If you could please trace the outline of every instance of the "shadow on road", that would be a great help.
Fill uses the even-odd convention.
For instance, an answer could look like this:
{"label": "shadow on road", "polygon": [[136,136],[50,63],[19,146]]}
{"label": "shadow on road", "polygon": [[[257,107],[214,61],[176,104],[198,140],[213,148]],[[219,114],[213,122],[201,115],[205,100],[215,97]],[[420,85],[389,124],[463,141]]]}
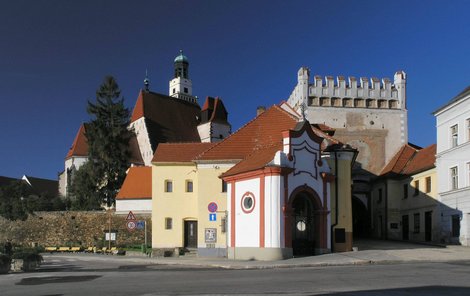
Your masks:
{"label": "shadow on road", "polygon": [[416,296],[427,295],[425,296],[434,295],[440,295],[453,296],[470,295],[470,288],[466,287],[442,286],[425,286],[423,287],[414,287],[406,288],[388,289],[374,290],[362,291],[340,292],[324,294],[320,294],[320,296],[355,296],[359,295],[366,296],[373,296],[394,295],[398,296],[410,295]]}

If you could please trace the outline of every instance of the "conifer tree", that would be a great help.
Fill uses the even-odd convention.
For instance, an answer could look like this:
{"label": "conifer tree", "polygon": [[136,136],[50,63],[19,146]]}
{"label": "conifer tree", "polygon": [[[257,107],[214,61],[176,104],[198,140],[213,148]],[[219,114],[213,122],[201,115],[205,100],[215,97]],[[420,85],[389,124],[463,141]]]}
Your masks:
{"label": "conifer tree", "polygon": [[96,182],[96,191],[102,202],[106,202],[108,207],[113,205],[115,201],[115,197],[122,184],[125,177],[129,161],[129,146],[130,132],[127,128],[129,123],[129,111],[124,105],[124,99],[120,96],[121,92],[115,79],[111,76],[106,76],[96,93],[96,103],[88,102],[87,112],[92,116],[92,120],[86,126],[85,132],[89,148],[89,161],[92,162],[94,178]]}

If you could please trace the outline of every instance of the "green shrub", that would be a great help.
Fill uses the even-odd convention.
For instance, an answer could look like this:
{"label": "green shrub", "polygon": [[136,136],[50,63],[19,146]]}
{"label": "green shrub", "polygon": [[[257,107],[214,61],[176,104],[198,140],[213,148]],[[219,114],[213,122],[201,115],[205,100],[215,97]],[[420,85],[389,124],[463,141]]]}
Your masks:
{"label": "green shrub", "polygon": [[32,261],[41,262],[43,261],[43,257],[39,254],[35,252],[30,252],[24,251],[22,252],[17,252],[12,255],[12,259],[22,259],[25,261]]}
{"label": "green shrub", "polygon": [[0,254],[0,266],[7,265],[11,264],[11,257],[7,255],[3,254]]}

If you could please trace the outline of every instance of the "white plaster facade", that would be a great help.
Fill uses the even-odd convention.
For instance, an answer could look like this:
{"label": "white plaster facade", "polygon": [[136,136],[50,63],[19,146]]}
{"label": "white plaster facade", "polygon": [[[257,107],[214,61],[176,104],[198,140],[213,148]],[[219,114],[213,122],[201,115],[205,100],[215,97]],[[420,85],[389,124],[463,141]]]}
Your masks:
{"label": "white plaster facade", "polygon": [[[463,92],[446,105],[435,112],[437,132],[437,148],[436,163],[438,179],[438,189],[439,199],[441,203],[441,219],[442,235],[447,242],[460,243],[470,247],[470,87]],[[461,229],[456,233],[456,227],[458,223]]]}
{"label": "white plaster facade", "polygon": [[230,135],[231,130],[231,126],[229,125],[210,121],[205,123],[198,125],[197,129],[202,142],[204,143],[209,142],[215,142],[223,140],[225,138]]}
{"label": "white plaster facade", "polygon": [[137,141],[142,158],[145,166],[151,166],[151,162],[153,155],[153,153],[150,141],[149,135],[145,121],[145,117],[142,117],[132,122],[129,126],[129,129],[134,131],[136,135]]}
{"label": "white plaster facade", "polygon": [[131,211],[136,214],[148,214],[152,212],[152,199],[116,199],[116,214],[126,214],[130,212],[128,211]]}
{"label": "white plaster facade", "polygon": [[[330,169],[326,161],[321,160],[320,143],[313,140],[305,131],[300,137],[284,137],[283,144],[283,150],[276,153],[272,161],[263,170],[236,177],[228,178],[227,203],[227,208],[229,215],[228,240],[228,257],[234,259],[244,259],[275,260],[292,257],[292,244],[286,237],[290,235],[290,230],[286,228],[286,211],[297,196],[295,192],[302,188],[312,190],[321,205],[316,211],[325,211],[326,217],[323,227],[326,234],[324,240],[325,246],[315,252],[322,253],[331,251],[331,234],[330,193],[329,186],[324,186],[324,181],[321,173],[330,174]],[[253,200],[253,206],[251,210],[244,206],[244,200],[247,196],[251,196]],[[291,170],[289,174],[281,173],[280,168]]]}

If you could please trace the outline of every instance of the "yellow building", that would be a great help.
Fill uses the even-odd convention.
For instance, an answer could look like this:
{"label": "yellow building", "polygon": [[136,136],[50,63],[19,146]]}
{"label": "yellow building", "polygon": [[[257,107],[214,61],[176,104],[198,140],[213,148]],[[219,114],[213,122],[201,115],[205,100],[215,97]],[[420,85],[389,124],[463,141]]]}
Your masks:
{"label": "yellow building", "polygon": [[352,249],[351,171],[357,152],[354,148],[343,145],[319,128],[305,121],[285,103],[269,109],[219,143],[176,143],[160,144],[153,158],[152,189],[153,206],[152,213],[154,254],[178,254],[197,247],[198,256],[219,256],[237,259],[249,259],[272,260],[292,257],[294,255],[309,255],[325,253],[332,251],[347,251]]}
{"label": "yellow building", "polygon": [[403,146],[395,156],[382,171],[379,177],[374,181],[371,193],[372,197],[371,204],[374,229],[374,236],[378,238],[400,240],[406,240],[418,242],[440,242],[439,224],[441,207],[437,197],[437,177],[435,165],[436,144],[423,148],[408,144]]}

